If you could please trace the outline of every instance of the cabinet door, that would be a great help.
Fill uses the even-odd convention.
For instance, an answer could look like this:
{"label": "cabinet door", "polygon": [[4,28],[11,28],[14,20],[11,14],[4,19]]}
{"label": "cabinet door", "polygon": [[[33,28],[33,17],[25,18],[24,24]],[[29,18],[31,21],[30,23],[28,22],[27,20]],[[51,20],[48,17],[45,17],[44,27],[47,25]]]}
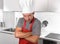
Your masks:
{"label": "cabinet door", "polygon": [[47,11],[48,5],[48,0],[34,0],[34,10],[36,11],[40,11],[44,12]]}
{"label": "cabinet door", "polygon": [[[33,7],[35,11],[40,11],[44,12],[51,11],[60,11],[59,7],[60,9],[60,5],[58,4],[60,4],[60,0],[33,0],[33,6],[35,7]],[[4,11],[21,11],[21,8],[19,4],[19,0],[4,0],[4,1],[3,5],[4,3],[3,7]]]}
{"label": "cabinet door", "polygon": [[[21,8],[19,4],[19,0],[4,0],[4,8],[3,6],[4,10],[5,11],[21,11]],[[33,0],[33,6],[35,7],[33,7],[35,11],[47,11],[48,4],[48,0]]]}
{"label": "cabinet door", "polygon": [[0,44],[18,44],[18,39],[14,37],[14,35],[4,33],[0,33]]}
{"label": "cabinet door", "polygon": [[0,0],[0,9],[3,9],[3,0]]}
{"label": "cabinet door", "polygon": [[19,0],[4,0],[4,8],[3,6],[4,10],[5,11],[20,11],[21,10],[19,6]]}

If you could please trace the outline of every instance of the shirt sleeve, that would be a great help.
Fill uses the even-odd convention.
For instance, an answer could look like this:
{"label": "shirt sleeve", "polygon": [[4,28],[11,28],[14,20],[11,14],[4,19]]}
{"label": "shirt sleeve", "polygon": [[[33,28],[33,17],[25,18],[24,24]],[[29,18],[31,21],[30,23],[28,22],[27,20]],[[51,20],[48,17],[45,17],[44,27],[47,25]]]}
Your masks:
{"label": "shirt sleeve", "polygon": [[40,21],[36,21],[32,30],[32,35],[35,35],[40,36],[41,32],[41,22]]}
{"label": "shirt sleeve", "polygon": [[22,27],[22,19],[19,19],[16,27]]}

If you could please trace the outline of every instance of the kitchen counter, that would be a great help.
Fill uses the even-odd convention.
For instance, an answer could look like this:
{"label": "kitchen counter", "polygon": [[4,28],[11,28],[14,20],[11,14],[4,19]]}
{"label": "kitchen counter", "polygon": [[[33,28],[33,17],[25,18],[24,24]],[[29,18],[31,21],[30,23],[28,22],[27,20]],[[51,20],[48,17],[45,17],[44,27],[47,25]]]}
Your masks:
{"label": "kitchen counter", "polygon": [[16,36],[12,35],[15,33],[13,32],[4,31],[0,30],[0,44],[18,44],[19,39],[17,38],[14,37]]}
{"label": "kitchen counter", "polygon": [[[47,37],[46,36],[51,33],[55,33],[54,32],[48,31],[51,29],[53,29],[49,27],[47,28],[43,28],[41,29],[41,33],[40,38],[43,39],[50,40],[58,42],[60,42],[60,40]],[[58,33],[56,33],[56,34],[60,34]],[[57,37],[58,37],[58,36],[57,35]]]}
{"label": "kitchen counter", "polygon": [[14,35],[14,32],[6,31],[3,30],[6,29],[10,28],[11,27],[6,28],[8,27],[0,27],[0,33],[4,33]]}
{"label": "kitchen counter", "polygon": [[0,31],[0,33],[4,33],[14,35],[14,32],[4,31]]}
{"label": "kitchen counter", "polygon": [[[43,34],[39,37],[42,39],[50,40],[58,42],[60,42],[60,40],[59,39],[55,39],[47,37],[46,36],[52,32],[50,32],[48,33]],[[57,37],[58,37],[58,36],[57,35]]]}
{"label": "kitchen counter", "polygon": [[[42,30],[40,37],[41,39],[45,39],[49,40],[56,41],[60,42],[60,40],[56,39],[51,39],[53,38],[44,37],[51,33],[53,32],[43,31]],[[8,29],[6,27],[4,28],[0,28],[0,33],[4,33],[12,35],[14,35],[14,32],[7,31],[3,31],[3,29]]]}

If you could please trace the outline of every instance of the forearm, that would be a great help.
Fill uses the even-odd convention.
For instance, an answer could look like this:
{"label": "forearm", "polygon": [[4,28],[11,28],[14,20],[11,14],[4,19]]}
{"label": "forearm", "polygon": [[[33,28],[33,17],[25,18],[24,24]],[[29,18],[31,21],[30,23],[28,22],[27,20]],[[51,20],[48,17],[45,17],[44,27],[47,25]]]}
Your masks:
{"label": "forearm", "polygon": [[17,38],[25,38],[30,36],[31,34],[30,33],[32,32],[23,33],[25,32],[17,32],[16,35]]}
{"label": "forearm", "polygon": [[37,36],[32,36],[25,38],[25,39],[33,43],[36,43],[38,41],[39,37]]}

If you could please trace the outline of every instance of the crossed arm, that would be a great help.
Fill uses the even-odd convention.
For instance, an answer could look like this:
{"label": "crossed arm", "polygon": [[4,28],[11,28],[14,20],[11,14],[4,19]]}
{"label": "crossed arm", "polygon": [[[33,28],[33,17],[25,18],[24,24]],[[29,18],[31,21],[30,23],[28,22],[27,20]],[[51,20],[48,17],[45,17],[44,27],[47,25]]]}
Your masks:
{"label": "crossed arm", "polygon": [[39,36],[35,35],[31,35],[33,34],[30,32],[25,33],[20,30],[23,30],[19,27],[17,27],[15,31],[15,37],[18,38],[23,38],[29,41],[34,43],[38,41]]}

